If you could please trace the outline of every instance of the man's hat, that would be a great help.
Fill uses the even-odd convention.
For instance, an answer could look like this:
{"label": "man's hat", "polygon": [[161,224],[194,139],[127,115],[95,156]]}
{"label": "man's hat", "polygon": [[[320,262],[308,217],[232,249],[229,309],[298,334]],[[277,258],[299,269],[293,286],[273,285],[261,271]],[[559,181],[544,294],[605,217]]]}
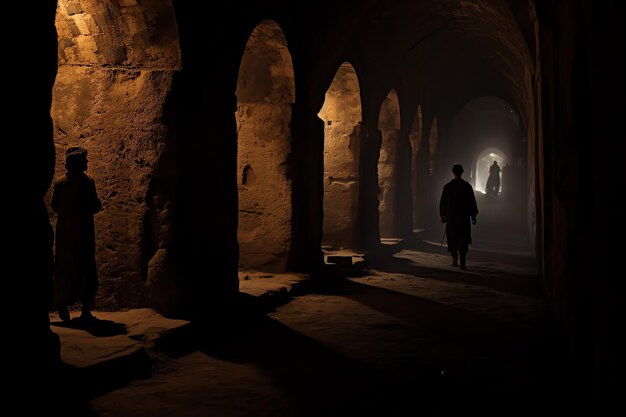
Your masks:
{"label": "man's hat", "polygon": [[464,172],[464,170],[461,164],[455,164],[454,166],[453,164],[452,171],[453,173],[460,174]]}
{"label": "man's hat", "polygon": [[71,147],[66,150],[66,157],[65,166],[68,171],[83,170],[87,159],[87,150],[81,147]]}
{"label": "man's hat", "polygon": [[87,156],[87,150],[81,147],[69,147],[66,151],[66,161],[69,159],[73,159],[86,158]]}

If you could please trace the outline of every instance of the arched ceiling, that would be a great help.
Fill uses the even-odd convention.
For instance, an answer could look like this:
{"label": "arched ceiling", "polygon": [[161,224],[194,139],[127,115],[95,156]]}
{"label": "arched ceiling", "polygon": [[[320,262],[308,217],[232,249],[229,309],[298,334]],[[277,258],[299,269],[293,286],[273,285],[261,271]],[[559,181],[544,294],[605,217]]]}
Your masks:
{"label": "arched ceiling", "polygon": [[534,72],[534,64],[532,54],[532,36],[531,7],[527,0],[443,0],[437,1],[415,0],[369,2],[363,11],[363,18],[352,39],[352,47],[361,53],[376,57],[371,63],[370,71],[383,75],[380,80],[399,78],[401,82],[412,94],[416,94],[436,108],[435,112],[451,115],[468,101],[476,97],[487,94],[499,96],[514,103],[525,121],[531,104],[530,77]]}

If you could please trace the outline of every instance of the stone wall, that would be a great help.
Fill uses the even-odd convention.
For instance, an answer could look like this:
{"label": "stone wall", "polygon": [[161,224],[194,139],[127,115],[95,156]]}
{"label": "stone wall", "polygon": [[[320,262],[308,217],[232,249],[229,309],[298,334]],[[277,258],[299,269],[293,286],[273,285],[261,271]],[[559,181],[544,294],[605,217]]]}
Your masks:
{"label": "stone wall", "polygon": [[344,63],[340,67],[327,93],[325,102],[319,114],[320,118],[325,121],[324,146],[324,213],[323,238],[325,243],[343,247],[349,247],[355,242],[356,234],[356,221],[358,214],[358,164],[359,146],[365,131],[360,127],[361,117],[361,102],[359,86],[354,68],[348,63]]}
{"label": "stone wall", "polygon": [[606,402],[620,403],[623,394],[620,389],[622,376],[618,363],[622,354],[619,341],[622,327],[622,277],[614,272],[622,255],[620,226],[623,211],[618,189],[624,178],[623,165],[624,145],[621,120],[623,116],[625,84],[623,75],[626,70],[625,31],[623,23],[624,3],[619,1],[593,2],[589,0],[576,2],[558,1],[538,5],[541,37],[541,115],[538,142],[539,175],[541,198],[538,213],[542,215],[539,241],[543,256],[544,282],[553,315],[563,327],[565,338],[577,366],[574,373],[581,395],[598,396]]}
{"label": "stone wall", "polygon": [[249,39],[241,62],[237,87],[238,108],[236,113],[237,123],[237,161],[239,209],[239,221],[237,233],[240,251],[240,267],[246,269],[253,268],[274,271],[285,271],[292,233],[292,181],[287,177],[288,159],[291,152],[291,131],[292,111],[291,104],[295,99],[295,89],[292,63],[285,38],[279,26],[274,21],[263,21],[254,29]]}
{"label": "stone wall", "polygon": [[98,1],[92,0],[72,1],[60,0],[58,6],[56,22],[59,42],[59,69],[53,92],[52,115],[55,127],[56,175],[63,175],[65,150],[70,146],[84,146],[88,151],[89,167],[87,172],[95,179],[98,192],[103,204],[103,211],[96,215],[96,254],[100,284],[97,300],[97,308],[111,308],[144,304],[147,298],[144,283],[147,277],[147,264],[156,250],[146,254],[142,246],[152,233],[144,229],[145,216],[153,202],[148,190],[164,148],[165,130],[162,120],[163,107],[171,84],[172,74],[180,68],[180,55],[175,18],[169,1],[155,0],[116,0]]}
{"label": "stone wall", "polygon": [[239,200],[239,223],[237,235],[240,249],[240,266],[245,269],[254,268],[273,271],[285,271],[291,236],[291,185],[286,175],[287,157],[290,151],[290,133],[291,109],[289,105],[246,103],[239,105],[237,114],[238,124],[238,178]]}

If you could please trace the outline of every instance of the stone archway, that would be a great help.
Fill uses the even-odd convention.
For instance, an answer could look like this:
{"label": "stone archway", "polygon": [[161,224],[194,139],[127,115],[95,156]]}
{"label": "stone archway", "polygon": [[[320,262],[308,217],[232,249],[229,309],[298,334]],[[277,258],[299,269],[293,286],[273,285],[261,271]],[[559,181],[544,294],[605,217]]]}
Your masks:
{"label": "stone archway", "polygon": [[[475,190],[480,192],[485,193],[487,180],[489,176],[489,169],[493,162],[496,161],[501,169],[509,165],[510,163],[508,156],[501,150],[497,148],[487,148],[479,154],[475,163],[474,170]],[[499,192],[504,191],[505,187],[502,183]]]}
{"label": "stone archway", "polygon": [[323,243],[339,247],[350,247],[355,243],[357,230],[359,175],[359,149],[362,137],[365,133],[361,123],[362,116],[360,91],[358,79],[355,71],[350,63],[345,62],[339,67],[331,85],[327,92],[324,104],[318,115],[324,122],[324,206]]}
{"label": "stone archway", "polygon": [[398,150],[400,143],[400,131],[401,127],[399,102],[396,92],[392,88],[382,103],[379,115],[378,127],[381,132],[382,138],[382,142],[378,164],[379,206],[379,225],[381,237],[396,237],[395,222],[396,200],[397,166]]}
{"label": "stone archway", "polygon": [[279,25],[275,21],[267,20],[258,24],[249,37],[241,62],[236,92],[238,106],[236,115],[238,136],[237,169],[239,212],[238,240],[240,251],[240,267],[244,269],[259,269],[278,272],[285,271],[292,233],[292,184],[287,175],[287,161],[291,151],[291,135],[292,105],[295,101],[295,89],[293,65],[285,37]]}

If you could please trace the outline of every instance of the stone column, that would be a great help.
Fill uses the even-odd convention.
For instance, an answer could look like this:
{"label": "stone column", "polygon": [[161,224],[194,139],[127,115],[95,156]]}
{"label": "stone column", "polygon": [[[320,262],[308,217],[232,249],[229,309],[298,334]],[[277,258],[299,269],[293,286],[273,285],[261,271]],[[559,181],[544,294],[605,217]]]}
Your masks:
{"label": "stone column", "polygon": [[411,235],[413,230],[413,221],[412,217],[413,207],[412,184],[411,178],[412,176],[412,150],[408,135],[403,132],[399,132],[397,143],[397,151],[395,171],[394,216],[394,227],[395,235],[399,237],[406,237]]}
{"label": "stone column", "polygon": [[421,120],[417,131],[414,131],[409,134],[411,165],[410,180],[411,184],[412,202],[411,210],[412,222],[412,228],[417,228],[419,224],[418,207],[420,203],[419,192],[420,188],[419,183],[421,175],[419,172],[420,167],[418,162],[419,150],[421,146],[422,139],[421,124]]}
{"label": "stone column", "polygon": [[[57,39],[55,25],[56,0],[39,1],[37,13],[29,14],[30,32],[38,40],[27,48],[20,44],[16,44],[15,50],[7,52],[15,57],[15,62],[29,62],[30,71],[13,71],[10,82],[19,88],[20,95],[12,96],[10,87],[9,99],[12,103],[5,120],[28,120],[24,126],[25,135],[12,137],[5,152],[5,156],[22,161],[24,156],[27,163],[25,175],[14,175],[5,194],[5,199],[10,199],[10,204],[5,204],[8,222],[14,223],[17,227],[9,227],[8,252],[3,255],[6,260],[5,270],[12,273],[5,280],[5,296],[18,297],[25,307],[18,312],[16,325],[9,324],[9,330],[5,334],[12,334],[16,342],[6,344],[11,359],[17,358],[17,368],[19,375],[8,373],[14,390],[26,389],[33,398],[39,397],[41,388],[51,392],[48,382],[54,380],[50,376],[50,372],[58,371],[61,363],[58,337],[50,330],[48,316],[51,300],[53,261],[53,234],[44,200],[44,196],[50,186],[54,170],[55,157],[52,120],[50,116],[52,89],[57,71]],[[26,345],[30,349],[28,355],[20,354]]]}
{"label": "stone column", "polygon": [[167,108],[173,112],[167,116],[174,124],[168,126],[172,151],[176,156],[175,164],[178,171],[178,180],[174,191],[171,217],[173,225],[173,255],[180,278],[176,285],[180,292],[177,313],[191,318],[209,316],[233,302],[238,291],[237,194],[236,166],[237,138],[235,114],[236,108],[236,97],[229,87],[217,84],[207,85],[206,79],[219,80],[219,76],[207,76],[201,71],[183,71],[175,76],[172,100]]}
{"label": "stone column", "polygon": [[376,249],[380,244],[379,219],[378,204],[379,206],[378,193],[378,181],[377,170],[382,142],[382,133],[376,128],[372,128],[365,125],[367,134],[362,143],[360,148],[359,167],[360,188],[359,189],[359,230],[358,247],[365,249]]}
{"label": "stone column", "polygon": [[292,232],[292,238],[288,262],[288,269],[295,271],[308,271],[317,269],[323,263],[323,255],[321,249],[323,218],[323,162],[324,124],[314,111],[304,105],[296,103],[293,107],[292,130],[292,153],[288,163],[288,176],[293,179]]}
{"label": "stone column", "polygon": [[421,142],[417,155],[416,167],[417,183],[417,197],[418,205],[414,209],[417,214],[418,226],[423,229],[427,224],[430,217],[427,211],[428,203],[430,195],[431,182],[430,167],[430,148],[429,139],[432,122],[432,118],[427,118],[425,114]]}

